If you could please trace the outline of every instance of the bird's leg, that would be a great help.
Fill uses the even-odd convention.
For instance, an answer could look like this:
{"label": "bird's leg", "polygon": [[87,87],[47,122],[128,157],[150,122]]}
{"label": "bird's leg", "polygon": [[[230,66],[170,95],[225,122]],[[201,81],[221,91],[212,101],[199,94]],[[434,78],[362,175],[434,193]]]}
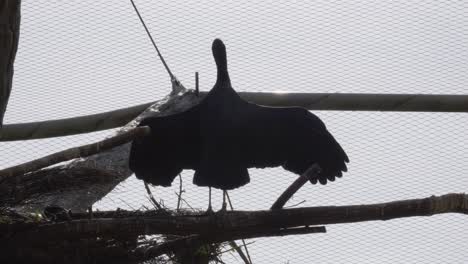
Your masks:
{"label": "bird's leg", "polygon": [[226,195],[227,191],[225,190],[223,190],[223,201],[221,211],[224,212],[227,210]]}
{"label": "bird's leg", "polygon": [[208,206],[207,213],[213,213],[211,202],[211,187],[209,187],[209,201]]}

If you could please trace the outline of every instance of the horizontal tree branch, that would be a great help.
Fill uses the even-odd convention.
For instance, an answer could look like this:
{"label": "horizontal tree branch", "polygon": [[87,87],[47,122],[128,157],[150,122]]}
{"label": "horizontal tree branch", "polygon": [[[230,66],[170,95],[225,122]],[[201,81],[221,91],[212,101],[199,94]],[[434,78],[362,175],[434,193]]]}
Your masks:
{"label": "horizontal tree branch", "polygon": [[[468,112],[468,95],[417,94],[372,94],[338,93],[285,93],[263,92],[240,92],[241,97],[248,101],[263,105],[281,107],[299,106],[312,110],[370,111],[404,111],[427,112]],[[48,121],[17,124],[8,124],[4,125],[0,141],[24,140],[64,136],[97,131],[119,127],[124,125],[137,116],[153,103],[148,103],[93,115]],[[201,99],[207,92],[200,92]]]}
{"label": "horizontal tree branch", "polygon": [[97,218],[56,223],[33,223],[16,225],[0,224],[0,234],[11,243],[43,243],[44,239],[48,241],[61,241],[65,239],[78,239],[94,237],[111,237],[115,234],[131,236],[157,234],[166,234],[186,236],[197,234],[205,238],[212,238],[217,237],[221,234],[232,234],[227,240],[249,237],[258,232],[264,232],[275,229],[285,229],[296,228],[304,226],[359,222],[381,220],[387,220],[404,217],[423,216],[446,213],[457,213],[468,214],[468,194],[449,194],[441,196],[433,196],[422,199],[416,199],[366,205],[329,206],[257,211],[228,211],[223,213],[198,215],[176,215],[160,214],[147,217],[143,216],[116,218]]}
{"label": "horizontal tree branch", "polygon": [[152,103],[147,103],[131,107],[90,115],[68,118],[45,121],[13,124],[4,124],[2,133],[0,136],[0,141],[28,140],[66,136],[99,131],[120,127],[125,125],[139,115],[143,111],[149,107]]}
{"label": "horizontal tree branch", "polygon": [[244,99],[258,104],[278,107],[293,106],[299,106],[311,110],[328,110],[351,111],[388,111],[421,112],[468,112],[468,95],[421,94],[390,94],[344,93],[286,93],[242,92],[240,94]]}

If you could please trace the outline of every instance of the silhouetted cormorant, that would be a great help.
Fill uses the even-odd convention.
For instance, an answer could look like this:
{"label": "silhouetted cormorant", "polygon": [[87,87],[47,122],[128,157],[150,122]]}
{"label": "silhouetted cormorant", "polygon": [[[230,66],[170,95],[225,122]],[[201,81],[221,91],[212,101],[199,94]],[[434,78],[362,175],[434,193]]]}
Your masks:
{"label": "silhouetted cormorant", "polygon": [[317,179],[311,179],[312,183],[326,184],[327,180],[332,181],[342,176],[342,172],[347,171],[346,162],[349,162],[347,155],[326,128],[323,122],[316,116],[305,109],[296,107],[288,108],[277,108],[261,106],[244,101],[232,88],[227,68],[226,50],[222,40],[214,39],[212,50],[217,66],[217,82],[201,103],[184,112],[164,117],[151,117],[143,120],[139,126],[149,125],[153,134],[142,139],[135,140],[132,145],[130,157],[130,169],[134,171],[137,177],[155,185],[169,186],[175,177],[184,169],[195,169],[193,183],[199,186],[215,187],[224,190],[237,188],[250,182],[248,168],[260,168],[281,166],[285,169],[297,174],[301,174],[314,163],[318,163],[322,170]]}

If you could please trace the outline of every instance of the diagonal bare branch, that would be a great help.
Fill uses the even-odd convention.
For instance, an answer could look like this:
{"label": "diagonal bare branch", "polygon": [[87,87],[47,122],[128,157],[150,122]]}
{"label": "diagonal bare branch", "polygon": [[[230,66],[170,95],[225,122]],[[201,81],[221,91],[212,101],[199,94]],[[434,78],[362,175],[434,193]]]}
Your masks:
{"label": "diagonal bare branch", "polygon": [[93,155],[103,151],[105,151],[129,142],[138,137],[144,136],[150,134],[150,128],[145,126],[146,127],[138,127],[120,134],[113,136],[97,142],[77,147],[71,148],[48,155],[44,157],[8,168],[0,170],[0,182],[8,178],[16,177],[16,176],[34,171],[59,163],[77,158],[81,158]]}

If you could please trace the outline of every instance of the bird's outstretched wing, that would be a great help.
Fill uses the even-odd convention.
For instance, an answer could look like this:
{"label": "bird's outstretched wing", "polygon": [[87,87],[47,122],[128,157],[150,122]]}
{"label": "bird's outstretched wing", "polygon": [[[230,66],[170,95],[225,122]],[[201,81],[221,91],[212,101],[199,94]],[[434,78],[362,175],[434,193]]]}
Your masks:
{"label": "bird's outstretched wing", "polygon": [[142,179],[154,185],[170,186],[175,177],[184,169],[194,169],[198,161],[199,145],[199,136],[198,107],[194,107],[187,111],[169,116],[145,118],[138,126],[150,126],[152,135],[134,140],[131,147],[129,162],[129,167],[135,174],[137,178]]}
{"label": "bird's outstretched wing", "polygon": [[312,164],[318,163],[322,170],[318,179],[310,179],[314,185],[318,181],[322,184],[326,184],[327,180],[334,181],[336,177],[341,177],[343,172],[347,171],[346,163],[350,161],[345,152],[329,132],[322,121],[316,116],[305,109],[301,108],[280,108],[264,107],[253,104],[249,104],[242,113],[244,125],[242,125],[241,138],[244,147],[243,151],[244,155],[243,158],[247,167],[254,167],[259,168],[281,166],[287,170],[297,174],[301,174],[307,170]]}

